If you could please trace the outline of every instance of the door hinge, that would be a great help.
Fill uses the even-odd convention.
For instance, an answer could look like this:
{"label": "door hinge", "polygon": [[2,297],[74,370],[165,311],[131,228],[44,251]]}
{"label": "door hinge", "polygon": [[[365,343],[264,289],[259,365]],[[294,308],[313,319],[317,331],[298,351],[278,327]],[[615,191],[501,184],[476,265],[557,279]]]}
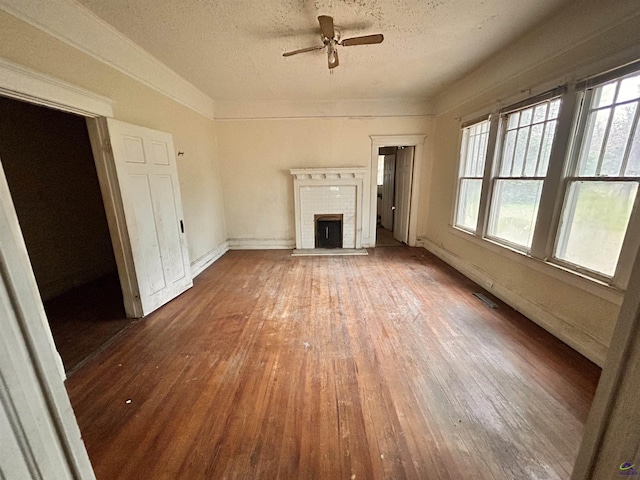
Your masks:
{"label": "door hinge", "polygon": [[103,151],[108,152],[110,152],[112,148],[111,141],[110,143],[110,138],[106,137],[104,141],[102,147]]}

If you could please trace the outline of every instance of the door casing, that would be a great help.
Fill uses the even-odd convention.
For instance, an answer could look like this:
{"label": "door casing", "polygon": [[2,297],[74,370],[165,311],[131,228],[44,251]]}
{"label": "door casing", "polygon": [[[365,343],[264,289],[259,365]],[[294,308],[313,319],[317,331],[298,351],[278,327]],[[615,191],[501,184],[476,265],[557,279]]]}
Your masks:
{"label": "door casing", "polygon": [[416,246],[417,240],[417,230],[418,208],[415,208],[418,204],[420,192],[420,183],[424,147],[425,135],[421,134],[419,135],[374,135],[370,136],[371,140],[370,196],[369,203],[369,239],[363,238],[363,242],[369,240],[364,246],[374,248],[376,241],[377,209],[377,183],[378,161],[378,152],[380,147],[389,146],[401,147],[402,146],[414,146],[413,184],[411,190],[411,204],[415,207],[410,209],[408,233],[408,246]]}

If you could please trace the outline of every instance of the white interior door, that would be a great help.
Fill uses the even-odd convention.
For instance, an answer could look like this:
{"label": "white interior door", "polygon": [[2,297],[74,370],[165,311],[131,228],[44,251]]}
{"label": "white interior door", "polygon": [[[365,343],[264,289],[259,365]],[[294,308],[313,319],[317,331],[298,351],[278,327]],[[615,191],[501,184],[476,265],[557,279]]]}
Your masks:
{"label": "white interior door", "polygon": [[394,197],[395,179],[396,159],[396,155],[385,155],[384,160],[384,169],[381,204],[382,202],[381,215],[381,223],[382,227],[390,231],[393,231],[393,215]]}
{"label": "white interior door", "polygon": [[183,218],[181,199],[173,142],[170,134],[114,120],[107,119],[108,129],[129,238],[143,315],[147,315],[191,287],[192,283]]}
{"label": "white interior door", "polygon": [[414,146],[398,149],[396,156],[395,189],[395,214],[393,232],[393,238],[404,243],[408,243],[409,218],[414,154]]}

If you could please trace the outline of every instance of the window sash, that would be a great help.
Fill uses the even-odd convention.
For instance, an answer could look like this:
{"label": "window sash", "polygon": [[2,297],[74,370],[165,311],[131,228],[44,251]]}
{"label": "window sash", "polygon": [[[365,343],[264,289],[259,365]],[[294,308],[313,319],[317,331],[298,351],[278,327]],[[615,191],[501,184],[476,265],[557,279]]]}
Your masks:
{"label": "window sash", "polygon": [[[475,221],[475,225],[472,229],[461,217],[462,212],[463,214],[462,195],[464,194],[463,187],[464,180],[483,180],[484,172],[487,165],[487,155],[490,138],[491,128],[490,120],[487,116],[482,119],[478,119],[473,123],[463,125],[456,190],[456,198],[455,207],[453,215],[453,225],[466,231],[473,233],[477,231],[479,218],[481,214],[482,205],[480,201],[478,210]],[[481,186],[480,194],[482,197],[483,186]]]}
{"label": "window sash", "polygon": [[[549,238],[547,258],[553,263],[620,288],[625,288],[628,281],[630,261],[640,247],[640,239],[636,239],[640,233],[640,227],[636,225],[638,221],[638,206],[640,194],[636,195],[613,274],[607,275],[596,271],[584,265],[578,265],[557,257],[563,233],[561,224],[567,209],[573,206],[568,205],[570,185],[576,182],[640,182],[640,175],[626,175],[631,150],[634,140],[634,134],[638,133],[638,127],[640,115],[640,98],[616,102],[621,83],[627,78],[640,75],[639,71],[626,71],[615,76],[601,77],[602,81],[579,93],[582,103],[577,115],[571,147],[568,151],[564,175],[556,199],[557,203],[554,226],[553,236]],[[631,125],[627,134],[623,157],[618,168],[617,175],[598,175],[607,146],[607,139],[613,120],[616,107],[635,103],[636,107]],[[590,142],[589,121],[594,112],[610,109],[606,132],[600,148],[595,175],[580,174],[581,164],[585,150]],[[615,89],[610,104],[595,107],[597,89],[605,85],[615,83]],[[636,65],[640,68],[640,62]]]}
{"label": "window sash", "polygon": [[[534,242],[545,180],[552,156],[560,116],[563,111],[563,97],[557,97],[559,91],[566,92],[566,87],[561,87],[518,104],[519,108],[514,110],[513,106],[503,110],[500,116],[500,146],[494,160],[493,172],[490,183],[491,189],[488,216],[484,233],[484,237],[526,253],[530,252]],[[531,233],[524,245],[513,241],[497,234],[500,217],[498,210],[502,211],[502,204],[497,205],[496,186],[499,181],[509,181],[518,181],[531,180],[542,184],[537,195],[537,202],[533,207],[534,217],[530,225]],[[530,149],[534,125],[542,128],[532,157]],[[524,148],[517,149],[521,132],[525,132]],[[522,117],[525,112],[530,112],[530,117],[523,124]],[[529,163],[535,156],[535,167],[531,170]],[[544,106],[543,118],[538,118],[538,112]],[[518,162],[519,168],[516,168],[516,157],[519,153],[522,157]],[[514,141],[510,143],[510,133],[516,132]],[[541,169],[541,159],[544,166]]]}
{"label": "window sash", "polygon": [[[633,221],[640,195],[640,177],[588,177],[574,176],[564,178],[564,192],[560,222],[556,234],[553,251],[549,260],[564,267],[595,278],[606,283],[612,283],[616,276],[629,234],[630,226]],[[573,228],[573,218],[566,222],[566,216],[574,216],[576,212],[578,199],[576,194],[571,194],[571,186],[578,183],[593,184],[636,184],[637,188],[621,244],[619,248],[613,273],[609,275],[585,264],[580,264],[561,257],[559,250],[566,250],[570,235],[570,231],[563,230],[563,228]],[[599,233],[594,230],[594,234]]]}

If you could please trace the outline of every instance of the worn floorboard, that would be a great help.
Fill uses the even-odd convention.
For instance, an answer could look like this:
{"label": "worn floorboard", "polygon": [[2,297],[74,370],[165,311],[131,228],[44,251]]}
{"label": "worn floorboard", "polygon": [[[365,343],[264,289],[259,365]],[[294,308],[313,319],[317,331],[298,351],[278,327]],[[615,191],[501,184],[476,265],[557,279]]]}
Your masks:
{"label": "worn floorboard", "polygon": [[66,383],[98,479],[276,479],[568,479],[600,372],[599,368],[499,301],[499,309],[490,309],[471,294],[480,288],[422,249],[390,246],[360,257],[291,257],[288,251],[234,251],[226,254],[196,279],[194,287],[143,321],[134,324],[102,353],[87,362]]}

